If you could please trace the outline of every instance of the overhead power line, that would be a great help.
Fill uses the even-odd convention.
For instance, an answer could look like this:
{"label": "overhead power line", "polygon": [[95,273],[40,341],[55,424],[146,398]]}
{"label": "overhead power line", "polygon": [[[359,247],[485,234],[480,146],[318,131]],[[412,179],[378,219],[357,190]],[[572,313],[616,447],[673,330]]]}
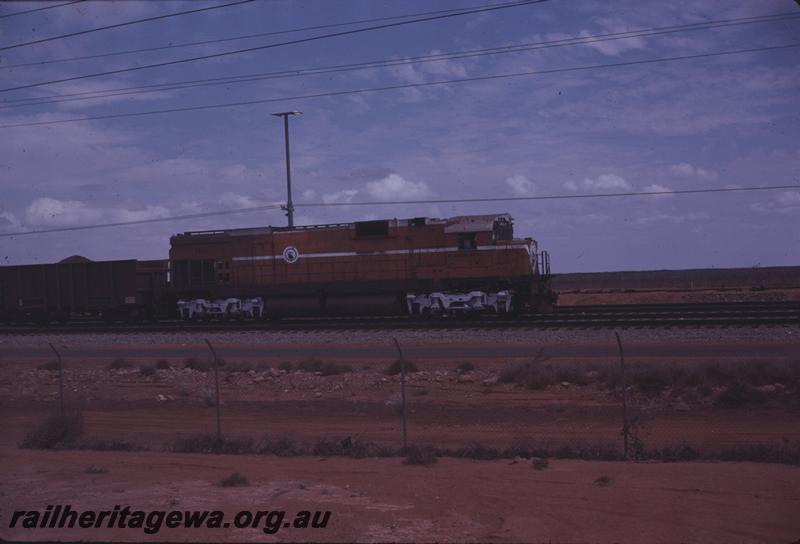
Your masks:
{"label": "overhead power line", "polygon": [[50,125],[97,120],[103,120],[213,109],[247,106],[292,100],[300,100],[414,88],[429,87],[451,84],[507,79],[520,77],[551,74],[649,64],[750,53],[789,49],[800,47],[800,42],[782,45],[669,57],[612,63],[511,73],[419,83],[404,84],[349,90],[322,92],[310,94],[216,104],[203,105],[138,112],[120,113],[78,118],[29,122],[0,125],[0,129]]}
{"label": "overhead power line", "polygon": [[101,31],[152,21],[202,12],[253,2],[255,0],[238,0],[231,3],[205,7],[191,10],[156,16],[114,24],[70,33],[12,45],[0,47],[0,51],[5,51],[21,47],[34,45],[66,38],[79,36]]}
{"label": "overhead power line", "polygon": [[226,210],[174,216],[139,220],[88,225],[69,227],[64,227],[34,231],[24,231],[12,233],[0,233],[0,237],[7,237],[62,232],[66,232],[125,226],[164,222],[229,215],[231,214],[280,209],[281,205],[267,205],[261,206],[231,210]]}
{"label": "overhead power line", "polygon": [[346,203],[306,203],[294,204],[295,207],[327,207],[360,206],[406,205],[465,203],[475,203],[521,201],[556,200],[584,199],[589,198],[609,198],[692,194],[757,191],[800,188],[800,185],[786,185],[782,186],[742,187],[718,188],[704,188],[700,189],[610,193],[559,195],[500,197],[485,197],[477,198],[420,200],[356,202]]}
{"label": "overhead power line", "polygon": [[71,93],[46,97],[37,97],[5,101],[0,105],[0,109],[99,99],[112,97],[177,90],[218,85],[225,85],[294,77],[300,77],[386,67],[505,54],[560,47],[589,44],[608,41],[668,34],[688,31],[726,28],[743,25],[790,20],[800,20],[800,12],[781,16],[752,17],[654,28],[577,37],[496,47],[442,53],[398,59],[386,59],[347,64],[235,75],[211,78],[115,88]]}
{"label": "overhead power line", "polygon": [[73,0],[73,1],[61,3],[33,9],[23,11],[15,12],[8,14],[0,15],[0,19],[33,13],[56,8],[70,5],[86,1],[84,0]]}
{"label": "overhead power line", "polygon": [[[385,206],[472,203],[533,201],[544,200],[563,200],[597,198],[612,198],[669,195],[763,191],[768,190],[799,189],[800,185],[781,185],[777,186],[723,188],[710,188],[663,191],[586,194],[554,195],[519,197],[491,197],[479,198],[390,201],[357,202],[345,203],[306,203],[294,204],[295,207],[336,207],[359,206]],[[141,220],[57,228],[32,231],[22,231],[10,233],[0,233],[0,237],[7,237],[64,232],[174,221],[245,213],[278,209],[283,207],[279,205],[267,205],[261,206],[242,208]]]}
{"label": "overhead power line", "polygon": [[[14,64],[1,65],[0,69],[14,68],[93,59],[100,58],[189,47],[264,37],[347,26],[414,17],[459,12],[465,10],[483,7],[483,6],[470,6],[453,9],[411,13],[400,15],[388,16],[311,26],[303,27],[215,39],[152,47],[88,55],[45,60]],[[492,4],[498,6],[518,2]]]}
{"label": "overhead power line", "polygon": [[542,3],[549,0],[523,0],[523,1],[451,13],[367,27],[345,31],[314,36],[288,41],[217,53],[206,55],[120,69],[41,82],[0,89],[0,93],[31,88],[59,83],[155,68],[228,56],[309,42],[395,27],[467,15]]}

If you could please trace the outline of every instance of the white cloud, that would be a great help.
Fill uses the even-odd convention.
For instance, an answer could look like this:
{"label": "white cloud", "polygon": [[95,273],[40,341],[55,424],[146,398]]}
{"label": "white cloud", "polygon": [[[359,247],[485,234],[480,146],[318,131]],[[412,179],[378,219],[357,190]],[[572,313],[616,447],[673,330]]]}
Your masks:
{"label": "white cloud", "polygon": [[305,189],[301,194],[301,198],[304,200],[314,200],[316,197],[316,191],[312,189]]}
{"label": "white cloud", "polygon": [[90,208],[83,202],[68,200],[63,201],[46,197],[35,199],[24,212],[25,224],[42,227],[58,227],[88,224],[100,220],[102,214],[98,210]]}
{"label": "white cloud", "polygon": [[[622,177],[615,174],[602,174],[595,179],[585,178],[580,185],[583,189],[591,191],[626,190],[630,190],[631,186],[629,182]],[[574,191],[578,189],[578,185],[573,182],[568,182],[564,185],[569,189]]]}
{"label": "white cloud", "polygon": [[749,207],[754,211],[761,214],[772,214],[776,213],[785,214],[800,212],[800,191],[793,190],[781,192],[773,201],[763,202],[754,202]]}
{"label": "white cloud", "polygon": [[800,206],[800,191],[792,190],[794,191],[787,191],[780,193],[778,199],[778,203],[783,206],[787,207],[791,207]]}
{"label": "white cloud", "polygon": [[195,201],[185,201],[180,203],[180,210],[182,214],[188,214],[201,213],[202,209],[199,203]]}
{"label": "white cloud", "polygon": [[[586,43],[587,46],[596,50],[608,56],[616,56],[623,52],[630,50],[641,49],[645,47],[645,40],[640,37],[633,37],[629,38],[603,41],[598,41]],[[578,36],[582,38],[589,38],[595,35],[586,30],[582,30]],[[608,32],[624,32],[626,29],[616,28],[608,28]]]}
{"label": "white cloud", "polygon": [[[137,221],[167,217],[171,215],[169,210],[161,205],[148,205],[142,209],[113,208],[103,209],[93,207],[81,201],[71,200],[60,200],[47,197],[42,197],[33,201],[24,211],[24,227],[33,228],[67,227],[97,223]],[[11,213],[2,213],[0,217],[0,228],[3,225],[2,217],[16,227],[22,226]]]}
{"label": "white cloud", "polygon": [[381,201],[421,199],[430,195],[431,191],[425,182],[415,182],[406,180],[402,176],[393,173],[378,181],[373,181],[366,183],[365,188],[370,197]]}
{"label": "white cloud", "polygon": [[358,190],[350,189],[345,189],[347,190],[342,190],[332,193],[322,195],[322,199],[325,204],[342,203],[350,203],[358,192]]}
{"label": "white cloud", "polygon": [[170,216],[169,210],[163,206],[159,205],[147,205],[144,209],[138,210],[119,209],[111,212],[110,214],[112,221],[117,221],[122,222],[147,220],[151,219],[164,218]]}
{"label": "white cloud", "polygon": [[714,171],[696,167],[688,163],[678,163],[670,166],[670,171],[675,174],[685,177],[689,177],[707,180],[714,180],[718,178],[718,174]]}
{"label": "white cloud", "polygon": [[0,231],[4,230],[9,231],[18,230],[21,226],[20,222],[15,215],[9,212],[0,212]]}
{"label": "white cloud", "polygon": [[[652,184],[645,187],[641,190],[644,192],[651,193],[659,193],[672,191],[672,189],[668,187],[658,184]],[[667,194],[662,194],[656,195],[650,198],[671,198],[675,195]]]}
{"label": "white cloud", "polygon": [[[421,83],[428,80],[430,76],[439,76],[439,78],[462,78],[468,75],[465,63],[462,61],[457,61],[444,59],[435,61],[425,62],[417,64],[398,64],[390,67],[390,71],[395,78],[407,83]],[[429,51],[428,55],[434,56],[443,54],[439,49]]]}
{"label": "white cloud", "polygon": [[683,214],[671,214],[658,212],[648,215],[639,217],[634,221],[638,224],[643,225],[654,223],[662,223],[681,224],[706,220],[710,218],[709,214],[705,212],[690,212]]}
{"label": "white cloud", "polygon": [[522,175],[515,175],[506,179],[505,182],[512,190],[516,196],[532,196],[536,191],[536,185],[526,177]]}
{"label": "white cloud", "polygon": [[256,201],[249,196],[236,194],[236,193],[229,192],[220,196],[219,201],[222,205],[232,208],[244,208],[255,207],[263,204],[263,203]]}

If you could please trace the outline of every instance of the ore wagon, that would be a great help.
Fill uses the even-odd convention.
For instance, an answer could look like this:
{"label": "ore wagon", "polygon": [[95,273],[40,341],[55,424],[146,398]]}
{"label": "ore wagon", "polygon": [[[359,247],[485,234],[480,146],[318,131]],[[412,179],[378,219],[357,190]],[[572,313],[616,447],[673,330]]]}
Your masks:
{"label": "ore wagon", "polygon": [[[163,290],[168,268],[168,261],[142,261],[130,260],[108,261],[94,261],[78,256],[74,256],[57,263],[0,267],[0,321],[20,323],[31,322],[42,324],[54,320],[64,322],[77,315],[101,316],[107,321],[135,319],[154,316],[154,302]],[[143,269],[139,263],[146,263]]]}

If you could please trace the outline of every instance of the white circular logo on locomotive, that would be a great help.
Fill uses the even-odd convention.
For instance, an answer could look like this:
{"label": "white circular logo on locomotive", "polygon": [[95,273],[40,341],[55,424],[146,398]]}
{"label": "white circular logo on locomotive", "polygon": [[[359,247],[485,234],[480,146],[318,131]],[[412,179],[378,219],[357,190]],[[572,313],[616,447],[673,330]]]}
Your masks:
{"label": "white circular logo on locomotive", "polygon": [[282,256],[284,260],[288,263],[294,263],[299,259],[300,255],[298,250],[293,246],[289,246],[284,249]]}

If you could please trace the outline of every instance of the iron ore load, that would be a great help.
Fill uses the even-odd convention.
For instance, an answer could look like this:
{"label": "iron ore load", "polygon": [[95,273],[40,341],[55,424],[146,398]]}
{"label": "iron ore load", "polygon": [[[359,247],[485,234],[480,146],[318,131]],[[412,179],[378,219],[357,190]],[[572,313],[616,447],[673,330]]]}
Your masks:
{"label": "iron ore load", "polygon": [[508,214],[452,217],[448,219],[421,218],[381,220],[294,227],[266,227],[180,233],[171,237],[169,260],[92,261],[75,255],[59,263],[0,267],[0,321],[13,323],[64,321],[76,316],[96,316],[108,321],[136,321],[178,317],[185,320],[256,319],[305,316],[390,315],[432,316],[471,313],[513,314],[519,311],[547,311],[556,299],[550,287],[550,264],[547,252],[539,250],[535,239],[514,237],[512,219]]}
{"label": "iron ore load", "polygon": [[172,282],[178,301],[179,315],[184,319],[344,315],[394,315],[402,313],[419,316],[474,312],[509,314],[522,309],[533,310],[545,308],[553,302],[549,282],[549,260],[547,252],[539,251],[535,239],[514,239],[512,217],[506,214],[455,217],[448,219],[421,218],[381,220],[287,228],[275,227],[189,232],[172,236],[170,255]]}

